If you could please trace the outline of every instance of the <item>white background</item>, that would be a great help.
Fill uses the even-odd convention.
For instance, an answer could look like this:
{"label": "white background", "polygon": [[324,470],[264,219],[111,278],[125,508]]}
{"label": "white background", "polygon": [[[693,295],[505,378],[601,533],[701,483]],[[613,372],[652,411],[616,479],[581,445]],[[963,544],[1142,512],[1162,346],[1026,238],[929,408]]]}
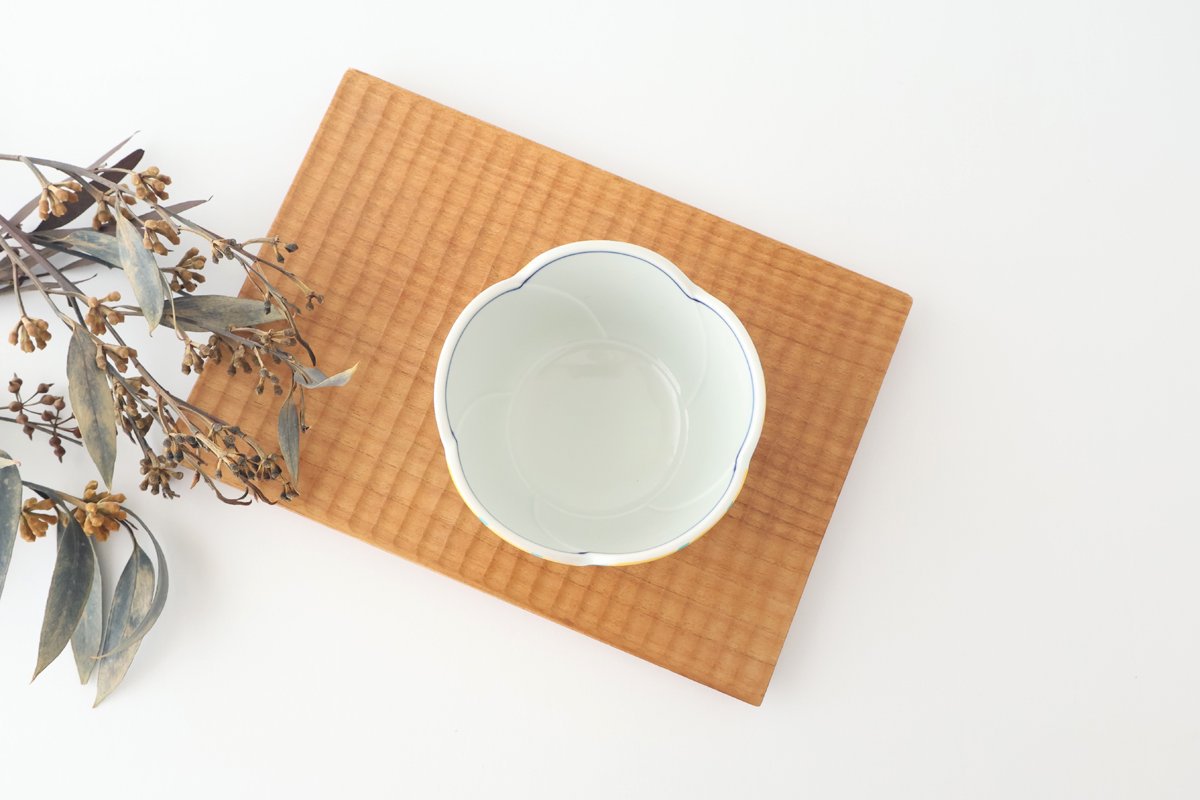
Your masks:
{"label": "white background", "polygon": [[[338,3],[321,4],[7,3],[3,16],[1,149],[86,162],[133,129],[183,197],[215,195],[200,216],[210,227],[247,237],[267,229],[343,71],[352,65],[908,291],[916,302],[762,707],[753,708],[276,508],[227,509],[202,493],[169,503],[144,495],[133,500],[165,542],[172,567],[172,599],[121,689],[94,712],[67,656],[29,686],[53,545],[20,543],[0,611],[0,794],[7,797],[901,797],[1192,798],[1200,796],[1200,468],[1200,268],[1200,6],[1193,2],[651,3]],[[77,451],[61,469],[11,430],[1,432],[33,478],[81,487],[91,470]],[[61,369],[2,345],[0,367],[36,381]],[[28,175],[10,165],[0,178],[0,202],[10,212],[33,192]],[[170,375],[176,355],[168,337],[142,346]],[[125,450],[117,469],[132,488],[135,454]]]}

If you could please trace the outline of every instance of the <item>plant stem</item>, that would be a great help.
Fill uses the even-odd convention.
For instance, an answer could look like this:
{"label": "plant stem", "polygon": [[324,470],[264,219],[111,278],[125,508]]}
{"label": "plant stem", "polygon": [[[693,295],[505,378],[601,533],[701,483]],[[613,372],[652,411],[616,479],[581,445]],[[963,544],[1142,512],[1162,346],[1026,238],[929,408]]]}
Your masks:
{"label": "plant stem", "polygon": [[20,425],[27,424],[39,431],[46,434],[59,436],[62,440],[78,445],[83,443],[62,431],[54,429],[50,426],[30,420],[26,423],[21,423],[14,418],[5,416],[0,416],[0,422],[10,423]]}

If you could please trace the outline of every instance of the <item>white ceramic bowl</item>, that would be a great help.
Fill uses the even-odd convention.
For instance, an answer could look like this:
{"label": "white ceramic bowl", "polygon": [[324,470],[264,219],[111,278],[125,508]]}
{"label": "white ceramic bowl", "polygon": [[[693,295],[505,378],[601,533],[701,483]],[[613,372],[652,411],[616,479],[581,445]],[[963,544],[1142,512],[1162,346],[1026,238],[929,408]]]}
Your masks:
{"label": "white ceramic bowl", "polygon": [[434,386],[435,413],[451,476],[465,502],[487,527],[515,546],[537,556],[570,565],[620,565],[655,559],[676,551],[700,537],[724,515],[739,492],[762,427],[766,397],[760,360],[744,327],[725,305],[699,289],[669,260],[642,247],[610,240],[566,244],[541,254],[512,277],[487,288],[466,307],[452,327],[440,356]]}

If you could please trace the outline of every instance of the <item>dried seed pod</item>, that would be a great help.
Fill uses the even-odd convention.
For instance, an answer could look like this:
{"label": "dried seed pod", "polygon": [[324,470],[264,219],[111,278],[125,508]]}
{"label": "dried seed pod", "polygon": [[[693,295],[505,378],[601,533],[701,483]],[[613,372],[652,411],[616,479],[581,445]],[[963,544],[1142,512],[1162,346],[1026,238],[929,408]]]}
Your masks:
{"label": "dried seed pod", "polygon": [[84,503],[75,508],[73,515],[82,528],[85,534],[92,536],[101,541],[105,541],[111,533],[120,527],[120,523],[127,518],[127,513],[122,506],[126,499],[124,494],[98,490],[98,484],[95,480],[88,482],[82,497]]}
{"label": "dried seed pod", "polygon": [[54,509],[54,502],[48,499],[29,498],[24,501],[20,512],[19,531],[21,538],[29,543],[44,537],[50,525],[58,522],[57,510],[52,513],[40,513]]}
{"label": "dried seed pod", "polygon": [[178,229],[168,221],[160,219],[152,219],[145,222],[145,228],[165,237],[174,245],[178,245],[180,241]]}
{"label": "dried seed pod", "polygon": [[22,316],[15,327],[9,333],[8,340],[10,344],[19,345],[23,352],[32,352],[36,349],[44,349],[47,343],[53,338],[49,328],[49,323],[45,320]]}

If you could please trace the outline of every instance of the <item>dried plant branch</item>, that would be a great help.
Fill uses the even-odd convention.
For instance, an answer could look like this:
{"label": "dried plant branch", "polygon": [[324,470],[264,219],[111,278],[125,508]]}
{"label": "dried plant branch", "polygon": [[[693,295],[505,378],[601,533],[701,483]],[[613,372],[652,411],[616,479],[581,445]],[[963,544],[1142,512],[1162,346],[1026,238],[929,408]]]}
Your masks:
{"label": "dried plant branch", "polygon": [[[107,166],[124,142],[87,166],[27,155],[0,154],[0,160],[24,167],[36,185],[39,194],[10,218],[0,214],[0,292],[13,291],[19,316],[7,339],[26,353],[39,353],[58,331],[68,339],[66,395],[52,394],[50,384],[39,384],[31,394],[17,375],[9,383],[8,415],[0,415],[0,423],[19,427],[30,438],[43,436],[61,461],[69,444],[88,451],[105,486],[113,485],[119,431],[141,452],[139,489],[168,498],[177,497],[176,484],[190,471],[192,488],[202,482],[223,502],[236,504],[296,497],[306,392],[347,383],[354,368],[330,376],[318,369],[316,356],[301,333],[300,317],[324,299],[285,264],[298,247],[271,235],[241,240],[219,234],[182,215],[205,201],[166,204],[172,179],[156,167],[139,168],[140,149]],[[78,574],[52,580],[38,663],[38,672],[66,646],[61,631],[87,640],[79,646],[93,651],[79,663],[82,680],[97,665],[100,700],[118,684],[141,637],[157,615],[152,607],[136,610],[138,575],[155,583],[154,608],[165,598],[166,566],[156,539],[142,526],[157,556],[157,567],[141,547],[123,494],[92,481],[79,496],[14,477],[18,463],[0,450],[0,590],[8,563],[4,554],[6,529],[31,542],[43,537],[51,524],[58,526],[59,562]],[[263,444],[236,424],[171,392],[140,357],[125,335],[129,317],[142,319],[151,331],[165,327],[181,344],[180,370],[188,374],[216,366],[255,377],[245,391],[281,396],[279,451]],[[134,539],[134,552],[114,592],[113,610],[128,615],[99,627],[87,610],[95,600],[79,588],[96,581],[79,566],[95,561],[96,544],[122,528]],[[208,270],[223,261],[240,270],[258,297],[246,298],[198,293]],[[124,289],[95,297],[65,273],[89,266],[122,271],[133,302],[123,302]],[[90,210],[90,228],[62,227]],[[35,209],[42,222],[30,231],[21,224]],[[160,263],[176,247],[187,247],[174,262]],[[236,487],[231,495],[222,489],[221,481]]]}

